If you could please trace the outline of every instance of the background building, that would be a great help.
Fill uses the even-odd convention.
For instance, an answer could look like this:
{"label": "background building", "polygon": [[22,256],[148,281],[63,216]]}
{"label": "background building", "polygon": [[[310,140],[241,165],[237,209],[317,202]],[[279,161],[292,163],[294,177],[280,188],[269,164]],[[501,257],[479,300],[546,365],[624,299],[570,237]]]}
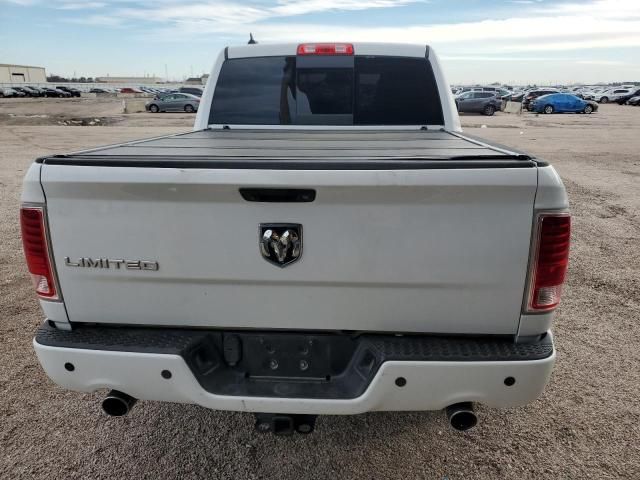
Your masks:
{"label": "background building", "polygon": [[27,66],[20,65],[0,64],[0,83],[45,83],[47,82],[45,69],[43,67]]}
{"label": "background building", "polygon": [[94,82],[105,83],[132,84],[151,84],[162,83],[163,79],[156,77],[118,77],[107,76],[103,77],[96,77]]}
{"label": "background building", "polygon": [[210,74],[205,74],[200,77],[191,77],[186,79],[184,83],[190,85],[205,85],[208,79],[209,75]]}

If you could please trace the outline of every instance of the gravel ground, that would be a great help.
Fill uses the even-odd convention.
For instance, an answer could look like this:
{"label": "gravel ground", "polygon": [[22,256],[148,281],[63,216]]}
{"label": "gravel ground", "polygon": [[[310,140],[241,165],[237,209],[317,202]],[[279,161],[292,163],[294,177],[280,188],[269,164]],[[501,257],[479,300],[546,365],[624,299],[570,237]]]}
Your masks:
{"label": "gravel ground", "polygon": [[[640,296],[639,292],[640,108],[605,105],[597,115],[497,115],[493,117],[465,116],[461,119],[468,132],[531,152],[554,163],[569,190],[574,220],[573,241],[569,281],[554,325],[559,356],[551,382],[542,397],[527,407],[500,411],[479,407],[480,424],[465,435],[449,429],[441,412],[407,413],[374,413],[350,417],[321,417],[313,436],[284,438],[254,435],[252,415],[210,411],[199,407],[140,402],[129,417],[110,420],[99,411],[102,394],[83,394],[60,390],[49,381],[40,368],[31,346],[32,335],[42,319],[27,276],[22,256],[17,219],[21,179],[32,160],[39,155],[187,130],[193,116],[129,116],[105,127],[55,126],[60,100],[47,107],[54,120],[35,125],[14,116],[43,114],[36,102],[20,107],[0,102],[0,114],[14,113],[0,118],[0,336],[0,479],[100,478],[405,478],[452,479],[473,478],[540,478],[569,479],[640,478]],[[73,107],[67,103],[63,115],[74,116]]]}

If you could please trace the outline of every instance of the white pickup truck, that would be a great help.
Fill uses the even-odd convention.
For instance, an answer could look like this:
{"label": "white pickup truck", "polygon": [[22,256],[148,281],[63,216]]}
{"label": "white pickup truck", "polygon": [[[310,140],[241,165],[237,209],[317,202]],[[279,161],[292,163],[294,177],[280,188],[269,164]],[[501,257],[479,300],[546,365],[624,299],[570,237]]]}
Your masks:
{"label": "white pickup truck", "polygon": [[37,355],[49,378],[63,387],[79,391],[112,390],[102,404],[109,415],[126,415],[137,399],[198,404],[212,409],[255,412],[257,430],[284,434],[312,432],[317,414],[356,414],[369,411],[446,410],[452,426],[462,431],[476,424],[473,402],[499,408],[523,405],[540,396],[556,359],[550,328],[560,297],[568,260],[570,221],[566,192],[554,169],[540,159],[463,134],[450,91],[434,51],[425,45],[337,44],[250,45],[225,48],[213,67],[192,132],[37,159],[24,180],[21,219],[26,260],[46,319],[33,341]]}

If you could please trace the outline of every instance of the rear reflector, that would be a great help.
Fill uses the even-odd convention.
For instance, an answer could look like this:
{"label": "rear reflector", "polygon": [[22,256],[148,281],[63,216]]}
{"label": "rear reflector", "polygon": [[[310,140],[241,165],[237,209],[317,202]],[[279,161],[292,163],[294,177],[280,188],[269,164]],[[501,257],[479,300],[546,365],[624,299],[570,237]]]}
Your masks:
{"label": "rear reflector", "polygon": [[571,217],[566,213],[545,213],[539,215],[536,230],[536,238],[533,246],[535,254],[531,269],[527,310],[531,312],[549,311],[554,309],[559,304],[568,265],[570,240]]}
{"label": "rear reflector", "polygon": [[352,44],[340,43],[314,43],[312,44],[302,44],[298,45],[297,50],[298,55],[354,55],[354,48]]}
{"label": "rear reflector", "polygon": [[40,296],[51,300],[58,299],[57,291],[51,266],[50,255],[46,234],[44,213],[42,207],[22,207],[20,213],[21,228],[23,245],[26,261],[36,293]]}

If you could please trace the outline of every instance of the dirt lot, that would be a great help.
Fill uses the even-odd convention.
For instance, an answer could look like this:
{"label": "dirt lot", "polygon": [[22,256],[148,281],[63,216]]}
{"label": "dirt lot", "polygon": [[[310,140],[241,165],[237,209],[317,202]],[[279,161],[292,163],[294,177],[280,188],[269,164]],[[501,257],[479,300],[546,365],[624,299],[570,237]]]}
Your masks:
{"label": "dirt lot", "polygon": [[47,125],[66,126],[106,126],[165,127],[188,128],[193,125],[194,114],[178,113],[169,113],[162,115],[152,115],[145,113],[123,114],[123,105],[124,99],[107,97],[103,98],[76,98],[66,99],[12,98],[0,99],[0,126],[43,126]]}
{"label": "dirt lot", "polygon": [[[39,155],[187,130],[194,116],[175,114],[123,116],[115,100],[4,101],[0,101],[0,382],[0,479],[112,478],[405,478],[452,479],[471,478],[543,478],[566,479],[640,478],[640,203],[640,108],[605,105],[594,115],[517,116],[499,114],[493,117],[463,116],[467,131],[535,154],[554,163],[568,188],[574,217],[574,237],[568,286],[554,325],[559,356],[552,380],[543,397],[527,407],[502,411],[479,407],[480,425],[466,435],[450,430],[441,412],[411,413],[375,413],[351,417],[320,417],[316,433],[308,437],[276,438],[254,434],[251,415],[209,411],[199,407],[140,402],[129,417],[110,420],[99,411],[102,394],[82,394],[60,390],[42,373],[31,346],[32,335],[42,318],[24,268],[17,220],[21,179],[32,160]],[[110,126],[60,126],[58,121],[93,117]]]}

